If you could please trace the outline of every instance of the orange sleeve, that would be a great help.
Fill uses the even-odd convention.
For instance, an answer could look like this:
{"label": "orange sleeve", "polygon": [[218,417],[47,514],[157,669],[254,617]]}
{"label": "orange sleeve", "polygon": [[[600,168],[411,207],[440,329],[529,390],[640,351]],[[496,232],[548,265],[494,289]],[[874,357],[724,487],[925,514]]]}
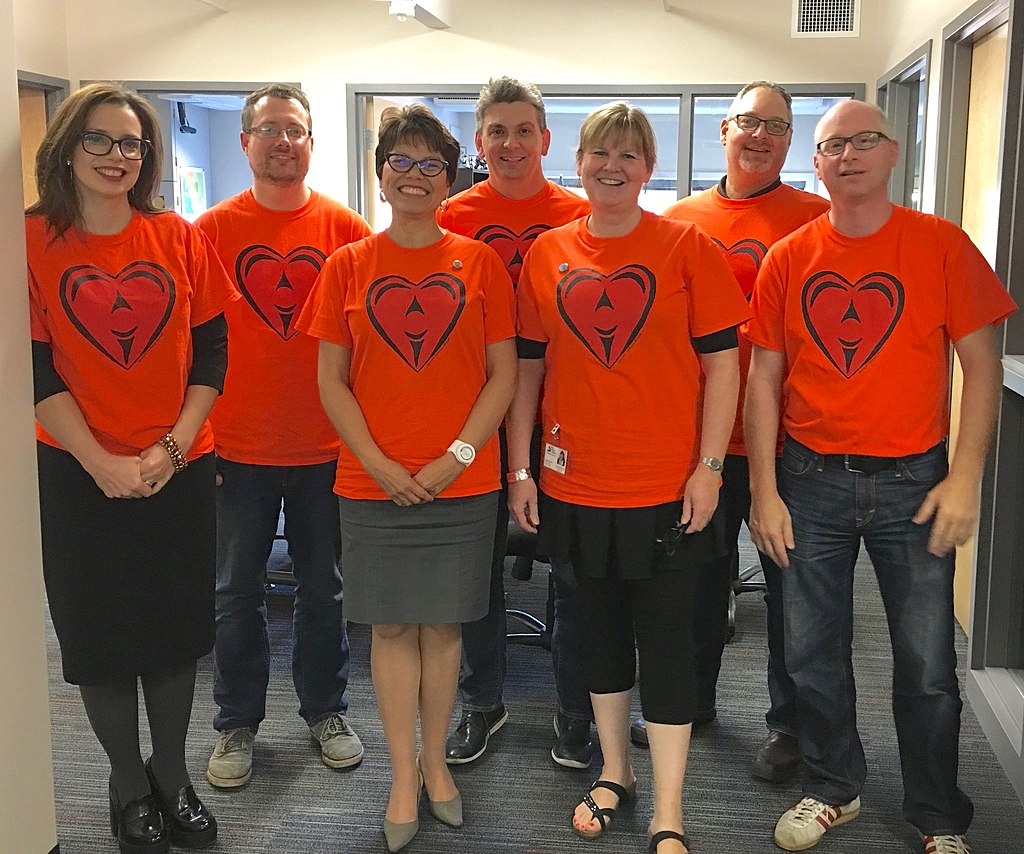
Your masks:
{"label": "orange sleeve", "polygon": [[312,337],[327,341],[351,349],[354,344],[343,313],[345,284],[352,275],[348,252],[343,248],[329,257],[318,277],[312,292],[304,307],[295,327]]}
{"label": "orange sleeve", "polygon": [[750,310],[737,281],[723,253],[702,230],[694,226],[691,241],[693,245],[692,250],[686,248],[687,282],[687,292],[690,305],[690,336],[696,338],[711,334],[741,324],[750,318]]}
{"label": "orange sleeve", "polygon": [[784,279],[779,266],[778,253],[770,249],[757,277],[751,300],[753,319],[744,326],[743,331],[749,341],[753,344],[772,351],[785,352],[785,292]]}
{"label": "orange sleeve", "polygon": [[193,293],[190,310],[190,326],[195,327],[201,325],[222,313],[230,302],[240,298],[210,240],[206,233],[193,225],[188,225],[188,229],[191,282]]}
{"label": "orange sleeve", "polygon": [[483,247],[487,250],[484,254],[487,260],[486,280],[484,284],[485,308],[485,344],[491,344],[515,337],[515,295],[509,274],[496,253],[488,247]]}
{"label": "orange sleeve", "polygon": [[987,324],[995,324],[1004,320],[1015,311],[1016,305],[984,257],[967,235],[957,229],[957,244],[946,259],[945,268],[947,292],[945,324],[951,340],[955,343],[965,336]]}
{"label": "orange sleeve", "polygon": [[517,336],[533,341],[546,342],[550,339],[544,330],[534,296],[534,285],[532,279],[531,272],[538,254],[533,247],[531,252],[527,254],[521,271],[519,283],[516,293],[517,327]]}

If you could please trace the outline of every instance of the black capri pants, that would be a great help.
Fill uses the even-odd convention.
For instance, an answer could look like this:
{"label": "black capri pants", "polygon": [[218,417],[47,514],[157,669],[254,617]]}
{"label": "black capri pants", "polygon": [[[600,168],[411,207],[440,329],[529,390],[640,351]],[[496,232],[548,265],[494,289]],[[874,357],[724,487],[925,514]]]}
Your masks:
{"label": "black capri pants", "polygon": [[648,578],[625,579],[615,576],[577,578],[587,652],[585,667],[588,687],[592,694],[616,693],[631,690],[635,684],[637,654],[639,658],[640,699],[644,719],[653,723],[680,725],[692,723],[695,710],[694,647],[692,633],[692,612],[697,567],[688,566],[681,570],[658,573]]}

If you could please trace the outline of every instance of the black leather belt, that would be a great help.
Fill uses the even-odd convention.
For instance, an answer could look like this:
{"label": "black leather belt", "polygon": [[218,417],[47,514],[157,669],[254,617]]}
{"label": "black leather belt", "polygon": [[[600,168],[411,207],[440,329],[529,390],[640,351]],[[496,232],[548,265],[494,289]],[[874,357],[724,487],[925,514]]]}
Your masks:
{"label": "black leather belt", "polygon": [[882,457],[845,454],[823,454],[826,466],[837,467],[853,473],[859,473],[871,475],[886,471],[895,471],[904,457]]}

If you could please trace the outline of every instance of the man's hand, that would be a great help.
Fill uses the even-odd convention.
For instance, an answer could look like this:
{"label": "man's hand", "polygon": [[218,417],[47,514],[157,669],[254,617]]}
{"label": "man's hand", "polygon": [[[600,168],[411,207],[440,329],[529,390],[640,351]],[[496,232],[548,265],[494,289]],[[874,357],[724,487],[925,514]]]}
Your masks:
{"label": "man's hand", "polygon": [[787,507],[776,490],[769,495],[761,498],[752,495],[752,499],[748,526],[752,540],[758,549],[769,557],[780,567],[789,567],[788,550],[795,548],[791,516]]}
{"label": "man's hand", "polygon": [[964,544],[974,532],[978,522],[980,484],[972,478],[970,482],[958,481],[950,474],[931,489],[913,519],[916,524],[922,525],[934,518],[932,530],[929,538],[928,551],[938,557],[944,556],[955,547]]}

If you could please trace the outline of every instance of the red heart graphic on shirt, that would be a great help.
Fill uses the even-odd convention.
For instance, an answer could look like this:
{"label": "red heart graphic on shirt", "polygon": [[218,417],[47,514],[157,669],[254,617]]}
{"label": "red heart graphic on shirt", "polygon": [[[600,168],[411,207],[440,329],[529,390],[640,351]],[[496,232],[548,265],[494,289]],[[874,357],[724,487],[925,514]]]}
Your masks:
{"label": "red heart graphic on shirt", "polygon": [[302,309],[326,258],[325,253],[314,247],[300,246],[283,255],[266,245],[252,245],[241,251],[236,260],[236,280],[245,299],[270,328],[286,341],[298,334],[292,324]]}
{"label": "red heart graphic on shirt", "polygon": [[433,273],[415,284],[401,276],[386,276],[372,283],[367,291],[366,306],[370,321],[387,344],[417,373],[434,357],[447,341],[463,310],[466,298],[465,285],[459,278],[447,273]]}
{"label": "red heart graphic on shirt", "polygon": [[726,254],[729,265],[740,286],[745,297],[749,300],[755,283],[756,277],[767,251],[767,247],[758,240],[751,238],[740,240],[727,248],[722,241],[712,237],[713,242],[717,244]]}
{"label": "red heart graphic on shirt", "polygon": [[81,334],[101,352],[122,368],[130,369],[156,342],[167,323],[175,302],[175,286],[171,274],[162,266],[152,262],[138,261],[127,265],[114,276],[93,265],[81,265],[70,268],[62,275],[59,288],[61,302],[68,317]]}
{"label": "red heart graphic on shirt", "polygon": [[557,305],[563,320],[584,345],[604,366],[611,368],[618,361],[640,333],[654,301],[656,287],[654,273],[641,265],[628,265],[608,275],[586,268],[571,270],[557,285]]}
{"label": "red heart graphic on shirt", "polygon": [[534,224],[517,234],[510,229],[500,225],[492,225],[484,227],[475,235],[475,239],[480,240],[495,249],[510,275],[514,288],[518,285],[524,257],[534,240],[545,231],[550,230],[551,226],[544,224]]}
{"label": "red heart graphic on shirt", "polygon": [[868,363],[879,351],[888,339],[901,316],[904,305],[904,288],[900,281],[890,274],[882,272],[869,273],[852,284],[838,272],[826,271],[812,276],[803,286],[801,302],[805,323],[813,339],[832,364],[846,377],[850,378]]}

